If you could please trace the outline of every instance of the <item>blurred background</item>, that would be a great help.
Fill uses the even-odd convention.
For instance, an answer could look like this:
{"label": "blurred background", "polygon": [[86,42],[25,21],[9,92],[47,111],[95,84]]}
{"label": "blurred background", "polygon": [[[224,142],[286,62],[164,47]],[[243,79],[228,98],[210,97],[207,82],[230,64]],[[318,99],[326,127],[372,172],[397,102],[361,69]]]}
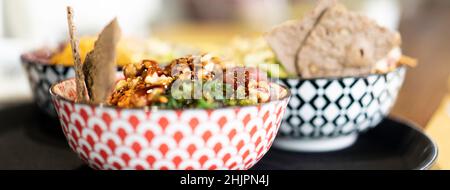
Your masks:
{"label": "blurred background", "polygon": [[[20,64],[19,57],[21,53],[42,46],[52,46],[67,38],[67,27],[65,7],[69,5],[73,6],[80,35],[91,35],[97,33],[108,21],[117,16],[126,36],[155,37],[171,42],[192,44],[207,50],[222,46],[236,35],[257,35],[288,19],[298,19],[313,6],[313,0],[126,0],[79,0],[75,1],[63,0],[0,0],[0,90],[0,105],[12,104],[19,101],[32,101],[29,86]],[[393,114],[407,118],[425,126],[447,93],[450,70],[450,42],[450,26],[447,22],[450,18],[450,1],[442,0],[341,0],[350,8],[368,15],[387,27],[400,30],[403,36],[405,54],[418,58],[421,66],[409,70],[406,83],[401,93]]]}

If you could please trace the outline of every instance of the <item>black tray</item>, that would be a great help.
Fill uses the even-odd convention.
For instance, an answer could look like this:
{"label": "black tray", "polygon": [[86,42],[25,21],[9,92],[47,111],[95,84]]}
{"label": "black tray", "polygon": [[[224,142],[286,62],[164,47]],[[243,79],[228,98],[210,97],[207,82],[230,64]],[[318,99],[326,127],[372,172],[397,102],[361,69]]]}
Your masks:
{"label": "black tray", "polygon": [[[287,152],[273,148],[253,169],[260,170],[268,170],[329,169],[427,169],[431,167],[437,156],[437,147],[431,140],[413,125],[406,122],[389,118],[382,122],[378,127],[360,136],[354,146],[341,151],[326,153],[297,153]],[[0,169],[60,169],[64,170],[77,169],[88,169],[68,146],[57,121],[44,115],[30,102],[18,105],[0,106]]]}
{"label": "black tray", "polygon": [[423,170],[431,168],[437,156],[437,147],[435,143],[418,128],[414,125],[408,122],[397,119],[387,118],[380,125],[364,134],[360,135],[354,145],[346,149],[340,151],[325,153],[296,153],[273,149],[262,159],[254,169],[301,170],[323,170],[327,169],[340,170],[346,169],[353,170]]}

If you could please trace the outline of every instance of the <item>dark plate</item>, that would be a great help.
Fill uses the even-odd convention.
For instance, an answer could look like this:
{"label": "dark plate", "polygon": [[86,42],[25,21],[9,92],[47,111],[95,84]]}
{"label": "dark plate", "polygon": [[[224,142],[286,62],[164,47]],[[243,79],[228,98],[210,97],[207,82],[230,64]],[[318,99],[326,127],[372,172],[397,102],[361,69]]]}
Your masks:
{"label": "dark plate", "polygon": [[339,170],[343,169],[356,170],[420,170],[429,169],[433,164],[437,156],[438,152],[436,144],[415,125],[398,119],[386,118],[380,125],[364,134],[360,135],[356,143],[351,147],[341,151],[325,153],[298,153],[288,152],[272,148],[270,152],[252,169],[263,170],[324,170],[328,169]]}
{"label": "dark plate", "polygon": [[[345,150],[337,152],[316,154],[307,154],[286,152],[272,148],[270,152],[252,169],[268,170],[325,169],[426,169],[431,167],[437,155],[437,147],[430,139],[411,124],[397,120],[386,119],[381,125],[365,134],[360,136],[355,145]],[[59,122],[43,114],[31,103],[4,105],[0,106],[0,169],[89,169],[70,149],[59,126]]]}

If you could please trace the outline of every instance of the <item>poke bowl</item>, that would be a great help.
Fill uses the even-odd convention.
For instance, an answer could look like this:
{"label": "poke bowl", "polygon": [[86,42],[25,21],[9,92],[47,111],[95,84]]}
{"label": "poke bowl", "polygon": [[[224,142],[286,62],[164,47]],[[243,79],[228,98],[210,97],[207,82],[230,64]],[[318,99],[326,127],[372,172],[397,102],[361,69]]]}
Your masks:
{"label": "poke bowl", "polygon": [[297,151],[318,152],[323,152],[343,149],[349,147],[356,141],[359,134],[377,126],[390,112],[396,100],[405,78],[406,71],[406,67],[402,67],[385,74],[375,74],[366,76],[356,77],[325,78],[311,79],[300,79],[296,78],[288,79],[277,79],[279,83],[287,86],[291,90],[292,96],[287,108],[283,124],[276,142],[275,146],[284,149]]}
{"label": "poke bowl", "polygon": [[359,134],[377,126],[388,115],[396,100],[403,83],[408,66],[413,67],[417,65],[417,60],[402,54],[402,38],[398,31],[388,29],[369,17],[358,12],[347,9],[345,5],[336,0],[320,0],[314,9],[297,21],[287,21],[275,27],[264,35],[267,44],[273,52],[271,57],[281,64],[288,75],[273,79],[287,86],[291,90],[292,96],[280,131],[280,135],[274,145],[281,149],[297,152],[322,152],[337,151],[349,147],[355,143]]}
{"label": "poke bowl", "polygon": [[[76,82],[73,78],[55,84],[51,87],[50,92],[54,106],[60,120],[63,132],[72,150],[87,164],[94,169],[109,170],[123,169],[170,170],[206,170],[221,169],[240,170],[249,169],[259,161],[270,148],[277,134],[290,97],[289,89],[274,83],[270,83],[274,90],[279,91],[281,95],[267,102],[251,105],[240,105],[220,107],[191,107],[185,108],[185,104],[180,108],[154,107],[130,107],[117,102],[113,105],[77,103]],[[117,89],[116,92],[127,94],[126,92]],[[120,80],[116,85],[121,86]],[[131,101],[123,100],[127,104]],[[147,90],[148,93],[155,91]],[[124,73],[129,70],[125,68]],[[111,97],[115,97],[114,92]]]}

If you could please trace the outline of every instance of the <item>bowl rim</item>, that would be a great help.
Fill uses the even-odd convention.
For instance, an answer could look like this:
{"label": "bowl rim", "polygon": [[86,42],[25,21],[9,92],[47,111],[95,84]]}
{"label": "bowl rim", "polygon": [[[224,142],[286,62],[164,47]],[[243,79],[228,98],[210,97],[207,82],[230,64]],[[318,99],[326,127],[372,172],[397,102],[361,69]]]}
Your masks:
{"label": "bowl rim", "polygon": [[327,80],[331,81],[347,79],[351,78],[354,79],[359,79],[368,78],[372,76],[385,76],[391,73],[397,72],[404,69],[405,71],[407,68],[407,66],[403,65],[401,66],[400,66],[391,71],[384,73],[374,73],[362,75],[352,76],[344,76],[330,77],[326,77],[306,78],[302,78],[299,76],[292,76],[281,78],[270,78],[273,79],[283,81],[290,80],[309,81],[323,80]]}
{"label": "bowl rim", "polygon": [[54,92],[54,88],[58,85],[71,80],[75,80],[75,76],[67,79],[62,80],[54,84],[52,84],[49,90],[51,97],[71,103],[75,105],[82,105],[94,107],[99,108],[105,108],[118,110],[151,111],[149,112],[158,111],[188,111],[186,110],[193,111],[208,111],[221,110],[230,109],[251,108],[255,108],[273,103],[278,103],[287,100],[288,103],[292,95],[290,89],[286,86],[282,84],[277,83],[270,81],[271,84],[277,85],[287,91],[286,95],[282,98],[263,103],[259,103],[254,105],[238,106],[231,106],[203,109],[205,108],[181,108],[173,109],[165,108],[161,108],[154,106],[150,106],[135,108],[121,108],[116,106],[112,106],[103,104],[101,104],[79,103],[62,96]]}
{"label": "bowl rim", "polygon": [[25,52],[20,55],[21,62],[24,64],[39,64],[47,66],[58,66],[67,67],[71,67],[74,65],[70,66],[62,63],[52,63],[50,62],[50,58],[44,59],[34,58],[33,56],[39,52],[40,51],[47,51],[50,53],[54,53],[49,49],[44,48],[40,48],[38,49],[37,49]]}
{"label": "bowl rim", "polygon": [[[40,65],[48,67],[70,68],[74,68],[74,64],[62,63],[52,63],[50,57],[41,59],[33,57],[37,52],[42,51],[49,51],[50,54],[54,53],[54,52],[48,49],[42,48],[38,49],[37,49],[23,53],[20,55],[20,59],[23,65],[24,64],[29,64]],[[116,67],[119,68],[123,68],[123,65],[116,64]]]}

